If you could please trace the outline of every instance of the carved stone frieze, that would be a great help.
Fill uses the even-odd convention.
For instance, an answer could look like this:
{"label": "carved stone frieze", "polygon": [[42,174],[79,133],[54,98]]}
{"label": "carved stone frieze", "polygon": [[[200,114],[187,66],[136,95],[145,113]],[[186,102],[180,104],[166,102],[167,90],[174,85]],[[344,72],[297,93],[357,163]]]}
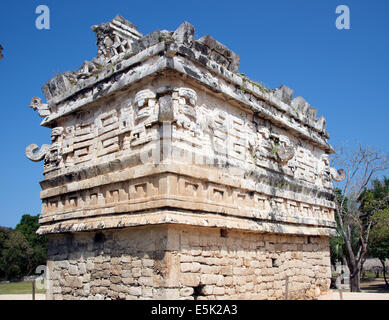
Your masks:
{"label": "carved stone frieze", "polygon": [[31,101],[29,106],[35,111],[37,110],[39,114],[39,116],[44,117],[48,116],[51,113],[49,108],[47,104],[42,104],[41,98],[37,97],[33,97]]}
{"label": "carved stone frieze", "polygon": [[330,168],[331,178],[336,181],[339,182],[343,181],[344,180],[346,176],[346,172],[342,169],[336,170],[338,169],[332,168]]}
{"label": "carved stone frieze", "polygon": [[[291,274],[298,289],[290,288],[296,298],[315,297],[329,289],[330,271],[329,237],[336,235],[335,209],[332,179],[339,181],[345,178],[345,172],[329,167],[329,154],[334,152],[328,141],[324,117],[317,118],[317,110],[301,97],[293,97],[293,90],[285,86],[271,90],[238,72],[240,57],[208,34],[196,40],[193,26],[186,21],[174,31],[158,30],[143,37],[134,25],[120,16],[116,16],[112,21],[92,26],[97,38],[97,57],[83,63],[78,70],[58,75],[42,87],[48,104],[43,104],[41,98],[33,98],[30,105],[43,119],[41,125],[51,129],[51,143],[39,147],[33,144],[26,148],[26,156],[33,161],[44,161],[41,197],[42,203],[39,233],[49,235],[48,263],[50,282],[47,293],[50,298],[60,299],[89,298],[129,299],[142,298],[216,298],[283,298],[283,288],[279,289],[279,275]],[[262,281],[250,283],[246,275],[255,274],[265,267],[272,290],[263,289]],[[230,260],[238,262],[234,268],[229,268]],[[239,295],[244,283],[245,295]],[[94,261],[100,270],[94,270]],[[226,247],[229,261],[225,260]]]}
{"label": "carved stone frieze", "polygon": [[62,159],[62,144],[59,140],[63,133],[64,129],[61,127],[56,127],[52,129],[51,136],[52,144],[50,145],[44,144],[38,152],[39,147],[35,144],[32,144],[27,147],[25,151],[27,158],[33,161],[38,162],[44,159],[44,172],[48,172],[59,168],[59,164],[61,163]]}
{"label": "carved stone frieze", "polygon": [[38,145],[34,144],[29,144],[31,145],[27,146],[25,151],[26,157],[32,161],[37,162],[42,161],[47,153],[50,147],[51,146],[46,144],[42,145],[40,151]]}

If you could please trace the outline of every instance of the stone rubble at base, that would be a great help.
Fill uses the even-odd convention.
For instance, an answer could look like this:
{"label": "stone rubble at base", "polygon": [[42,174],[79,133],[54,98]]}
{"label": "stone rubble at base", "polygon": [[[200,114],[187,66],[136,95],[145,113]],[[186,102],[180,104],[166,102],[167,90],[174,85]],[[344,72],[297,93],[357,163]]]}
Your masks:
{"label": "stone rubble at base", "polygon": [[43,118],[41,125],[50,128],[52,144],[39,147],[33,144],[26,148],[26,156],[33,161],[44,160],[44,178],[41,182],[42,209],[38,233],[49,235],[48,261],[49,279],[48,297],[56,299],[180,299],[283,299],[286,275],[289,279],[289,297],[301,299],[313,298],[329,289],[331,275],[328,238],[336,234],[335,226],[332,179],[342,181],[346,172],[329,167],[329,154],[333,153],[325,127],[325,119],[301,97],[293,98],[293,91],[285,86],[271,90],[239,73],[240,56],[208,35],[195,40],[193,26],[186,21],[174,31],[158,30],[143,37],[133,24],[118,15],[112,21],[91,27],[97,37],[98,54],[92,61],[85,61],[80,69],[56,76],[42,87],[47,103],[43,104],[40,98],[34,97],[29,105]]}

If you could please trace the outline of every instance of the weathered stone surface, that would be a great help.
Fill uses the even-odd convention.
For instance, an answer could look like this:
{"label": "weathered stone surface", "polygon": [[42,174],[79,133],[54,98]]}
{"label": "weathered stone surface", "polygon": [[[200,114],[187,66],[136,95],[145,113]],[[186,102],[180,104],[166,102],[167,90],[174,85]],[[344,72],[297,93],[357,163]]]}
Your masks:
{"label": "weathered stone surface", "polygon": [[42,98],[36,97],[32,98],[32,99],[30,103],[30,107],[34,110],[38,110],[38,112],[41,117],[45,117],[49,115],[50,115],[51,112],[50,111],[47,104],[42,104],[41,99]]}
{"label": "weathered stone surface", "polygon": [[172,36],[178,43],[183,44],[190,47],[192,44],[195,30],[193,26],[188,22],[183,22],[174,32]]}
{"label": "weathered stone surface", "polygon": [[[317,118],[317,111],[301,97],[293,98],[293,91],[285,86],[271,90],[237,72],[241,57],[208,35],[195,41],[193,26],[185,21],[174,31],[158,30],[143,37],[134,25],[118,15],[112,21],[91,27],[97,36],[98,54],[92,61],[85,61],[76,72],[66,72],[49,81],[43,88],[47,104],[34,97],[30,106],[44,118],[41,125],[51,128],[52,145],[28,146],[25,154],[33,161],[44,160],[44,178],[41,182],[42,209],[38,233],[49,235],[48,263],[49,273],[53,280],[47,294],[52,298],[131,299],[151,298],[156,299],[282,299],[286,275],[292,277],[291,291],[296,298],[311,298],[328,289],[329,269],[328,237],[336,234],[335,227],[332,179],[342,180],[345,171],[330,168],[328,155],[334,151],[328,143],[324,117]],[[308,241],[308,236],[318,240]]]}
{"label": "weathered stone surface", "polygon": [[219,54],[220,55],[216,55],[212,57],[214,58],[216,62],[221,62],[222,65],[223,63],[224,58],[225,59],[229,62],[226,67],[231,71],[233,72],[237,72],[240,62],[240,57],[235,53],[219,42],[210,36],[206,35],[197,41],[207,46],[210,50],[215,52]]}
{"label": "weathered stone surface", "polygon": [[158,99],[159,105],[159,117],[160,121],[170,121],[170,122],[174,121],[174,116],[173,101],[171,97],[172,96],[167,95],[162,97]]}
{"label": "weathered stone surface", "polygon": [[142,34],[138,32],[137,27],[119,15],[117,15],[111,22],[93,26],[91,28],[96,34],[97,39],[98,51],[98,57],[101,56],[108,58],[121,53],[129,49],[132,43],[142,37]]}
{"label": "weathered stone surface", "polygon": [[35,144],[30,144],[32,145],[27,146],[25,151],[26,157],[32,161],[38,162],[44,159],[50,147],[50,145],[45,145],[47,144],[42,145],[41,149],[39,151],[39,147]]}
{"label": "weathered stone surface", "polygon": [[[158,299],[177,299],[184,297],[195,299],[211,299],[215,296],[233,298],[236,293],[242,294],[238,299],[283,299],[285,291],[285,278],[289,275],[289,298],[311,299],[328,290],[330,270],[330,260],[328,238],[318,237],[309,241],[306,236],[276,236],[261,234],[251,234],[240,231],[230,231],[226,237],[221,237],[218,229],[177,226],[161,226],[157,228],[149,227],[137,227],[121,230],[104,231],[107,237],[114,236],[126,245],[127,251],[123,251],[118,245],[119,240],[115,240],[100,253],[108,260],[104,267],[108,272],[108,279],[98,279],[85,283],[76,275],[85,272],[92,279],[97,270],[86,270],[87,256],[95,256],[94,246],[79,246],[80,243],[93,243],[94,239],[87,233],[74,234],[73,243],[77,264],[70,260],[70,266],[57,259],[58,253],[50,256],[50,269],[63,280],[62,284],[53,281],[52,298],[58,298],[58,294],[69,294],[78,299],[85,296],[95,299],[110,299],[114,298],[129,299],[153,298]],[[118,254],[135,261],[134,268],[141,270],[140,266],[153,264],[155,267],[150,275],[144,276],[135,270],[136,278],[128,282],[128,274],[123,272],[120,277],[110,275],[113,265]],[[160,236],[177,237],[183,239],[176,252],[168,253],[166,243],[159,242],[157,251],[144,252],[138,243],[150,238],[158,242]],[[194,254],[197,249],[187,245],[193,235],[203,238],[212,238],[212,246],[205,245],[202,250],[208,260],[204,260],[201,256]],[[59,235],[50,235],[49,246],[67,245],[69,241]],[[172,277],[172,273],[176,273],[178,281],[170,286],[166,286]],[[267,248],[260,251],[252,249],[263,244]],[[91,259],[96,267],[101,255]],[[189,269],[186,257],[192,257],[193,261]],[[156,252],[164,252],[171,258],[166,258],[164,254],[156,254]],[[218,259],[222,251],[224,256]],[[274,250],[269,244],[275,245]]]}
{"label": "weathered stone surface", "polygon": [[343,169],[335,170],[337,169],[331,168],[330,170],[332,179],[336,181],[343,181],[345,179],[346,173]]}

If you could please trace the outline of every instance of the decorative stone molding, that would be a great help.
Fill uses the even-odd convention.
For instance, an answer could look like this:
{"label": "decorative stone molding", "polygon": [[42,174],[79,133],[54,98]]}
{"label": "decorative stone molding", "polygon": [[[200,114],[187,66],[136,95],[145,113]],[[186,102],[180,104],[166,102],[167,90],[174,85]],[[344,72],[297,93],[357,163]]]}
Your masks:
{"label": "decorative stone molding", "polygon": [[282,162],[286,162],[290,160],[294,157],[295,151],[293,147],[293,146],[282,145],[282,146],[277,147],[277,154],[280,159]]}
{"label": "decorative stone molding", "polygon": [[41,99],[42,98],[37,97],[33,97],[31,101],[29,106],[35,111],[38,110],[39,116],[44,117],[49,116],[51,112],[47,104],[42,104]]}
{"label": "decorative stone molding", "polygon": [[185,21],[175,30],[172,36],[179,44],[183,44],[190,47],[193,43],[194,37],[195,28],[190,23]]}
{"label": "decorative stone molding", "polygon": [[63,127],[56,127],[52,129],[51,136],[52,144],[50,145],[44,144],[38,152],[39,147],[35,144],[32,144],[26,147],[25,153],[28,159],[35,162],[38,162],[45,159],[44,166],[44,172],[48,172],[52,170],[57,169],[62,159],[62,153],[61,151],[62,147],[60,142],[57,142],[62,135],[64,130]]}
{"label": "decorative stone molding", "polygon": [[39,149],[38,145],[34,144],[30,144],[30,145],[26,147],[25,152],[26,157],[32,161],[37,162],[42,161],[46,155],[49,149],[50,149],[50,145],[44,144],[42,146],[40,150]]}
{"label": "decorative stone molding", "polygon": [[[48,268],[53,280],[46,294],[56,299],[87,298],[197,298],[192,294],[200,283],[204,283],[204,298],[281,298],[279,273],[301,277],[300,289],[293,291],[297,298],[314,297],[329,288],[330,268],[328,238],[336,234],[334,194],[331,177],[338,181],[345,177],[344,171],[330,168],[328,155],[333,153],[325,127],[325,119],[301,97],[293,98],[293,91],[285,86],[271,90],[239,73],[240,56],[208,35],[195,40],[193,26],[186,21],[174,31],[158,30],[143,37],[134,25],[117,15],[112,21],[91,27],[97,37],[98,55],[91,61],[85,61],[77,71],[61,73],[42,87],[48,104],[35,97],[30,106],[44,118],[41,125],[51,129],[52,145],[26,147],[26,156],[33,161],[44,160],[41,197],[42,209],[38,233],[47,235],[49,239]],[[267,267],[272,291],[266,289],[262,276],[254,272]],[[231,261],[237,264],[243,253],[245,260],[231,270],[227,270]],[[244,277],[247,296],[238,295]],[[231,248],[228,260],[219,261],[219,257],[225,256],[225,248]],[[98,263],[99,273],[83,263]],[[200,253],[213,248],[209,257]],[[138,256],[149,255],[140,263]],[[78,240],[67,242],[67,237]]]}
{"label": "decorative stone molding", "polygon": [[97,41],[98,51],[97,55],[106,58],[110,58],[115,55],[122,53],[128,50],[130,50],[132,42],[141,38],[142,38],[142,34],[138,32],[137,27],[119,15],[118,15],[110,22],[92,26],[91,29],[96,33]]}
{"label": "decorative stone molding", "polygon": [[156,96],[155,92],[152,91],[148,89],[144,89],[146,90],[139,91],[136,95],[134,101],[136,108],[137,108],[135,112],[135,120],[138,124],[140,121],[144,121],[147,119],[151,117],[155,114]]}
{"label": "decorative stone molding", "polygon": [[340,182],[344,180],[346,176],[346,172],[342,169],[336,170],[338,169],[332,168],[330,168],[331,178],[335,181]]}
{"label": "decorative stone molding", "polygon": [[159,121],[164,122],[173,122],[175,118],[174,116],[174,112],[173,101],[171,95],[168,95],[168,94],[163,96],[158,99],[159,111]]}
{"label": "decorative stone molding", "polygon": [[197,117],[195,106],[197,101],[197,96],[196,92],[192,89],[188,88],[178,88],[178,97],[177,101],[178,107],[177,121],[177,125],[188,130],[195,131],[197,127],[196,125]]}

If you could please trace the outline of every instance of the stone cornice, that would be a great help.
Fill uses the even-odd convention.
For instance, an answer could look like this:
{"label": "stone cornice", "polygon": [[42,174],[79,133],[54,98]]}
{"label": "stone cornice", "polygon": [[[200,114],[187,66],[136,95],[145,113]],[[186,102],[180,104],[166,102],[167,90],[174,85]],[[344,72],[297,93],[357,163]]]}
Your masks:
{"label": "stone cornice", "polygon": [[243,218],[231,217],[211,213],[199,214],[183,211],[179,212],[175,211],[163,210],[165,211],[130,215],[126,214],[119,214],[108,218],[101,217],[97,217],[85,219],[74,219],[41,226],[37,232],[39,234],[48,234],[89,231],[122,228],[134,226],[168,224],[197,226],[204,227],[234,229],[246,231],[265,233],[320,236],[335,236],[337,232],[333,228],[303,225],[283,224],[278,221],[271,221],[251,220]]}

